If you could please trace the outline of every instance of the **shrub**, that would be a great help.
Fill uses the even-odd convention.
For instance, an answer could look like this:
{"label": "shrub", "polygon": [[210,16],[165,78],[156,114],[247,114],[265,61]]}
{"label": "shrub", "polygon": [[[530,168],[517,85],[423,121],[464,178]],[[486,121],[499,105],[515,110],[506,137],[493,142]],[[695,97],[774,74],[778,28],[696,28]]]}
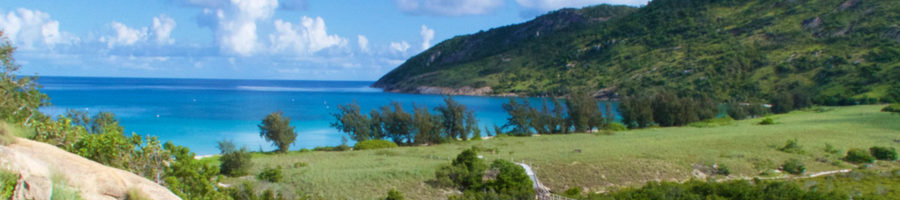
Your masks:
{"label": "shrub", "polygon": [[403,200],[405,199],[402,194],[402,193],[394,189],[390,189],[392,190],[388,191],[387,198],[386,196],[385,200]]}
{"label": "shrub", "polygon": [[358,142],[354,145],[354,149],[357,150],[369,150],[374,149],[391,148],[395,148],[399,146],[397,144],[390,141],[384,140],[365,140],[367,141],[362,141]]}
{"label": "shrub", "polygon": [[875,160],[875,158],[867,152],[861,149],[854,148],[849,150],[845,159],[848,162],[860,164],[867,163],[873,163]]}
{"label": "shrub", "polygon": [[801,146],[800,147],[798,140],[796,139],[792,139],[794,140],[788,140],[785,145],[785,146],[778,148],[778,150],[783,152],[790,153],[796,153],[800,154],[804,153]]}
{"label": "shrub", "polygon": [[146,194],[137,189],[133,188],[129,188],[126,192],[126,194],[124,198],[126,200],[152,200]]}
{"label": "shrub", "polygon": [[252,154],[245,149],[247,148],[241,148],[241,149],[234,151],[224,153],[220,158],[219,156],[220,166],[220,173],[226,175],[234,177],[243,176],[248,174],[250,169],[253,165],[252,160]]}
{"label": "shrub", "polygon": [[258,173],[257,179],[261,180],[275,183],[279,182],[282,178],[282,171],[280,166],[279,166],[275,168],[265,168],[259,175]]}
{"label": "shrub", "polygon": [[611,122],[606,125],[605,130],[616,131],[626,131],[627,129],[628,128],[624,125],[620,123],[615,122]]}
{"label": "shrub", "polygon": [[577,199],[581,198],[581,188],[579,187],[573,187],[563,192],[563,196]]}
{"label": "shrub", "polygon": [[760,122],[758,123],[761,125],[771,125],[775,124],[774,120],[770,118],[766,118],[764,119]]}
{"label": "shrub", "polygon": [[897,160],[898,155],[896,149],[892,147],[885,147],[875,146],[870,148],[870,154],[879,160],[885,160],[890,161]]}
{"label": "shrub", "polygon": [[11,199],[18,179],[19,175],[16,173],[11,172],[4,169],[0,169],[0,199]]}
{"label": "shrub", "polygon": [[293,164],[293,166],[294,168],[305,167],[309,165],[308,163],[302,162],[297,162]]}
{"label": "shrub", "polygon": [[788,159],[782,166],[782,170],[791,174],[798,175],[804,173],[806,169],[804,165],[800,160],[794,159]]}
{"label": "shrub", "polygon": [[729,176],[731,173],[730,169],[727,165],[723,164],[718,164],[716,170],[716,174],[725,176]]}
{"label": "shrub", "polygon": [[839,154],[843,151],[839,149],[838,149],[832,145],[826,142],[824,151],[829,154]]}
{"label": "shrub", "polygon": [[885,112],[900,113],[900,103],[894,103],[882,109],[881,111]]}

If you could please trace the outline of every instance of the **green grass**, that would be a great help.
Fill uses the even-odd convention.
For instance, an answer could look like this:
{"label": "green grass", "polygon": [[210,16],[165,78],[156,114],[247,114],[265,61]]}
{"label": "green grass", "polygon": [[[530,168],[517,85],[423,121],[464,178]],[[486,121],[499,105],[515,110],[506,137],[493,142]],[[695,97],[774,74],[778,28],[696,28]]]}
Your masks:
{"label": "green grass", "polygon": [[[900,147],[893,139],[900,139],[900,118],[880,111],[883,105],[838,107],[826,112],[800,111],[770,116],[780,123],[768,126],[756,125],[759,119],[737,121],[721,126],[698,128],[692,127],[658,128],[617,132],[612,136],[590,134],[548,135],[532,137],[501,137],[488,140],[464,142],[426,147],[408,147],[367,151],[290,153],[286,154],[254,154],[255,165],[250,174],[256,174],[267,166],[284,166],[284,179],[280,184],[303,192],[331,199],[356,199],[380,196],[390,189],[397,189],[410,199],[429,199],[447,195],[450,191],[434,188],[428,185],[438,167],[451,162],[447,159],[472,146],[497,149],[496,153],[482,152],[485,159],[513,159],[533,166],[541,182],[556,191],[561,191],[574,187],[582,187],[586,191],[604,191],[626,186],[639,186],[648,181],[678,181],[690,179],[694,164],[709,165],[715,163],[726,164],[730,169],[733,177],[751,177],[759,175],[762,171],[755,168],[754,163],[760,160],[781,163],[789,159],[798,159],[804,163],[808,173],[844,169],[852,166],[848,164],[833,165],[839,156],[824,152],[826,143],[832,145],[834,149],[867,148],[874,146]],[[795,154],[778,151],[777,147],[792,139],[797,139],[805,153]],[[308,163],[308,166],[294,167],[297,162]],[[214,157],[206,159],[212,164],[217,164]],[[225,182],[241,181],[233,178]],[[828,159],[822,163],[816,159]]]}

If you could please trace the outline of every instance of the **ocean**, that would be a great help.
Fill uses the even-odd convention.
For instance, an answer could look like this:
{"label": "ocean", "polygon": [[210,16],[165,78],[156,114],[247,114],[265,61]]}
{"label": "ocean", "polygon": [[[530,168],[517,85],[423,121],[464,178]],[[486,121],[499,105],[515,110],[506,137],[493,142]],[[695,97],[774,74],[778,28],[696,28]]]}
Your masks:
{"label": "ocean", "polygon": [[[273,146],[260,137],[258,125],[267,114],[280,110],[289,118],[299,136],[291,150],[321,146],[340,145],[343,134],[329,125],[335,120],[331,114],[337,112],[337,106],[357,101],[364,113],[395,101],[401,102],[407,111],[412,112],[413,102],[433,108],[442,104],[444,96],[438,95],[429,95],[386,93],[378,89],[367,87],[373,82],[363,81],[307,81],[285,80],[228,80],[204,79],[127,78],[62,77],[41,77],[38,81],[43,87],[41,91],[49,95],[52,106],[42,107],[41,111],[54,117],[65,113],[67,109],[85,110],[92,114],[101,111],[115,112],[126,132],[142,135],[158,136],[161,141],[171,141],[175,144],[188,147],[199,155],[217,154],[216,142],[227,138],[254,151],[259,150],[267,151],[274,150]],[[502,107],[509,98],[495,97],[454,96],[453,98],[475,112],[481,127],[505,124],[507,116]],[[541,99],[533,98],[531,102],[541,102]]]}

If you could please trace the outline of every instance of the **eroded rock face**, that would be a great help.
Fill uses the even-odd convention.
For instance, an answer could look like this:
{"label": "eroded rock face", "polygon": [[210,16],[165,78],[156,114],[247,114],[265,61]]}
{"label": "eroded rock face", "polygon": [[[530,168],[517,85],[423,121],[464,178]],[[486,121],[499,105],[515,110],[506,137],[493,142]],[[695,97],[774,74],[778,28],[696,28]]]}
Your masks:
{"label": "eroded rock face", "polygon": [[20,178],[16,187],[15,199],[30,199],[41,200],[50,199],[53,184],[51,176],[57,177],[76,190],[83,199],[101,200],[108,199],[112,200],[124,198],[127,191],[133,189],[145,194],[151,199],[160,200],[181,199],[166,188],[147,179],[124,170],[109,167],[65,151],[51,145],[20,138],[16,138],[15,143],[5,146],[0,145],[0,165],[10,171],[20,173]]}
{"label": "eroded rock face", "polygon": [[14,190],[13,200],[31,200],[50,199],[52,192],[52,180],[46,177],[34,176],[23,177],[25,176],[20,175]]}
{"label": "eroded rock face", "polygon": [[456,95],[479,96],[487,96],[492,95],[493,91],[490,87],[473,88],[468,86],[466,86],[459,88],[438,87],[424,86],[418,86],[416,92],[416,93],[421,94],[433,94],[452,95]]}

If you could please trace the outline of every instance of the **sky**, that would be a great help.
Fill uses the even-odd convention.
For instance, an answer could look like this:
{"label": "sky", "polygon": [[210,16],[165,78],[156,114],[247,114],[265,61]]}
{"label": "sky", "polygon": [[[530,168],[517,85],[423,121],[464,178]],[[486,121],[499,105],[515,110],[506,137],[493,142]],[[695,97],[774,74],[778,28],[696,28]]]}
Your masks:
{"label": "sky", "polygon": [[0,7],[0,29],[17,50],[14,56],[21,69],[17,74],[48,76],[127,77],[178,78],[251,79],[322,80],[348,80],[373,81],[400,65],[407,59],[446,39],[493,28],[528,21],[541,14],[567,7],[577,8],[597,4],[646,5],[646,0],[327,0],[99,0],[77,1],[41,0],[5,1]]}

